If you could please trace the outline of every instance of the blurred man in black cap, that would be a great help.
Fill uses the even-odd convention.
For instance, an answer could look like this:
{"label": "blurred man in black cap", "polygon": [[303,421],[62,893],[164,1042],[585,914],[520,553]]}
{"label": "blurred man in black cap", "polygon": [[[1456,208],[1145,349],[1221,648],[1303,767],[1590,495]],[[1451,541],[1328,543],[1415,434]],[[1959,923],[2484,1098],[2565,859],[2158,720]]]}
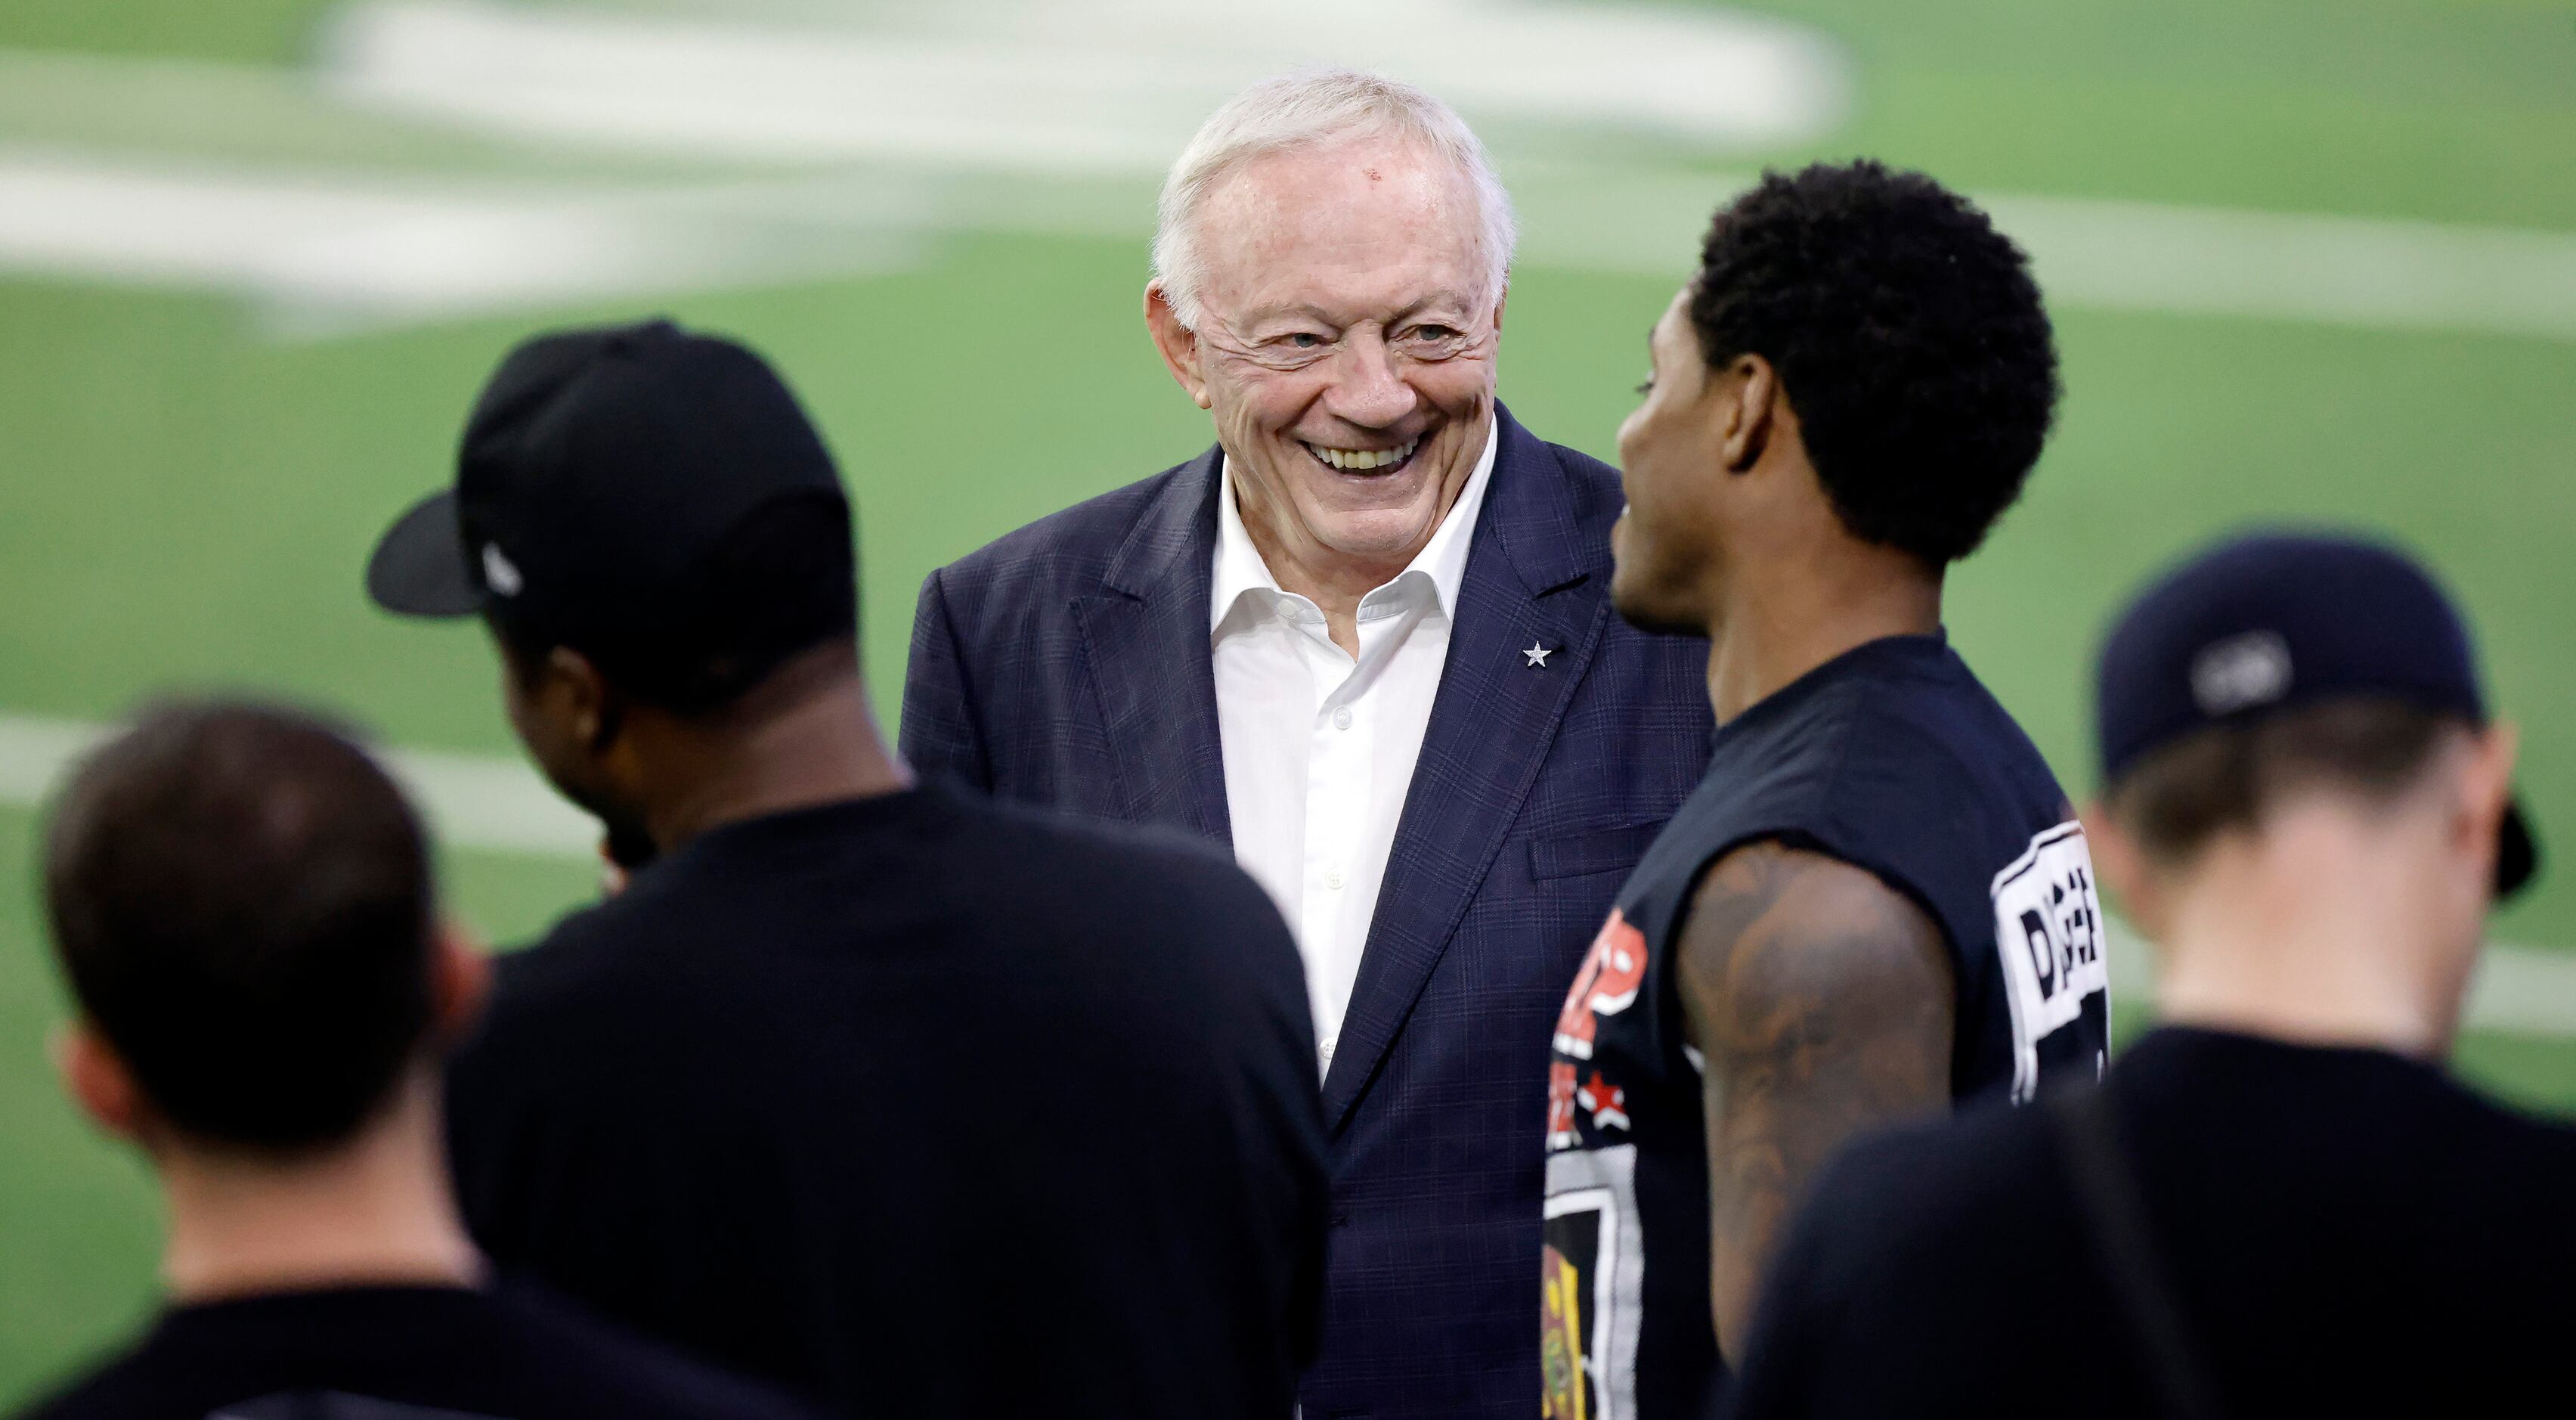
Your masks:
{"label": "blurred man in black cap", "polygon": [[480,955],[438,926],[427,837],[387,774],[334,729],[288,710],[218,702],[163,705],[86,760],[53,814],[42,859],[52,933],[81,1014],[55,1050],[68,1088],[92,1118],[148,1155],[168,1210],[163,1272],[171,1303],[134,1346],[26,1415],[28,1420],[592,1420],[804,1420],[811,1412],[616,1333],[547,1296],[493,1283],[458,1217],[440,1145],[439,1062],[480,1001],[489,970]]}
{"label": "blurred man in black cap", "polygon": [[1326,1196],[1312,1038],[1298,953],[1262,891],[1222,856],[1175,839],[1069,823],[915,784],[879,735],[858,669],[850,515],[829,456],[784,385],[744,348],[656,323],[536,338],[503,363],[468,424],[455,487],[407,514],[379,547],[368,585],[388,609],[420,615],[483,615],[501,649],[512,723],[551,780],[604,822],[635,874],[625,890],[505,963],[488,1021],[452,1070],[451,1141],[469,1223],[487,1252],[650,1332],[861,1413],[912,1415],[1285,1416],[1316,1319]]}
{"label": "blurred man in black cap", "polygon": [[1774,1267],[1735,1394],[1737,1416],[2491,1414],[2512,1397],[2565,1396],[2563,1348],[2576,1297],[2576,1130],[2519,1117],[2469,1093],[2443,1074],[2490,902],[2531,877],[2537,854],[2510,791],[2515,735],[2488,714],[2465,626],[2426,574],[2394,551],[2332,536],[2254,535],[2215,548],[2154,585],[2119,621],[2102,653],[2098,685],[2102,799],[2088,822],[2101,870],[2159,949],[2163,1024],[2119,1058],[2102,1087],[1864,1142],[1827,1171]]}

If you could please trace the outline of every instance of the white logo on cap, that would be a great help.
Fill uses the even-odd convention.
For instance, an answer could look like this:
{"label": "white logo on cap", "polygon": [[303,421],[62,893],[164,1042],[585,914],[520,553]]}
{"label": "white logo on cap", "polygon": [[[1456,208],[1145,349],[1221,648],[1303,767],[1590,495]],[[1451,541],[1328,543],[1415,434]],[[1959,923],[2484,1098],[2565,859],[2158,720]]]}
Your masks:
{"label": "white logo on cap", "polygon": [[494,543],[486,543],[482,555],[482,563],[487,585],[495,592],[505,597],[517,595],[523,585],[523,579],[519,571]]}
{"label": "white logo on cap", "polygon": [[2195,658],[2191,672],[2192,691],[2199,707],[2206,715],[2219,716],[2280,700],[2289,692],[2293,676],[2289,649],[2280,634],[2264,629],[2236,635],[2207,645]]}

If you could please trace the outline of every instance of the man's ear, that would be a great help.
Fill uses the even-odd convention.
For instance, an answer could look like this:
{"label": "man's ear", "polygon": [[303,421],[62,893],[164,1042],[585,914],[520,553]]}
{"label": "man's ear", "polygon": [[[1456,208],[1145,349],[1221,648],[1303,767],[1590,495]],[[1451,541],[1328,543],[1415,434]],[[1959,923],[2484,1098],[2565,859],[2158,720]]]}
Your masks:
{"label": "man's ear", "polygon": [[548,652],[540,694],[562,696],[572,741],[593,755],[603,752],[613,743],[622,727],[623,702],[589,658],[572,648],[557,646]]}
{"label": "man's ear", "polygon": [[121,1139],[139,1140],[145,1116],[141,1090],[121,1057],[92,1024],[84,1020],[58,1027],[49,1038],[49,1051],[65,1092],[96,1125]]}
{"label": "man's ear", "polygon": [[1721,374],[1709,382],[1709,393],[1725,402],[1718,415],[1724,466],[1732,473],[1747,473],[1760,461],[1774,434],[1779,388],[1776,372],[1763,356],[1747,354],[1732,360]]}
{"label": "man's ear", "polygon": [[1161,280],[1150,281],[1144,293],[1144,313],[1149,332],[1170,373],[1201,409],[1211,408],[1212,400],[1204,373],[1197,336],[1182,323],[1166,294]]}
{"label": "man's ear", "polygon": [[437,928],[431,954],[431,994],[434,1030],[441,1039],[452,1042],[463,1037],[478,1019],[491,991],[492,962],[469,931],[453,921],[443,919]]}
{"label": "man's ear", "polygon": [[2463,843],[2476,848],[2482,858],[2492,859],[2506,807],[2511,802],[2513,770],[2518,756],[2519,737],[2517,725],[2501,720],[2476,733],[2460,783],[2460,799],[2454,831]]}
{"label": "man's ear", "polygon": [[2087,804],[2080,816],[2098,883],[2117,898],[2125,915],[2137,929],[2152,939],[2161,933],[2162,906],[2154,876],[2134,839],[2126,832],[2098,798]]}

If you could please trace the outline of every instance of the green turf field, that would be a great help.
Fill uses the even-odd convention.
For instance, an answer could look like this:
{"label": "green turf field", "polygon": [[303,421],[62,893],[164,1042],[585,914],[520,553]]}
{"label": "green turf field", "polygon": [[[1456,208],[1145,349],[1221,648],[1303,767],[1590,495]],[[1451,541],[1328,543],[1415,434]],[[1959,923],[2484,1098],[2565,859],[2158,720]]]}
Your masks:
{"label": "green turf field", "polygon": [[[255,687],[339,707],[395,744],[506,752],[488,656],[473,630],[395,624],[362,605],[357,574],[375,533],[406,501],[443,480],[461,412],[497,354],[538,322],[637,311],[622,299],[298,341],[272,340],[232,297],[0,274],[0,713],[104,720],[157,689]],[[2430,553],[2473,606],[2502,703],[2527,726],[2525,789],[2543,827],[2576,845],[2576,656],[2565,644],[2576,508],[2576,341],[2068,306],[2059,313],[2069,395],[2060,432],[2022,505],[1953,583],[1952,628],[1965,651],[2080,789],[2085,661],[2105,610],[2139,575],[2193,540],[2254,516],[2324,518],[2390,529]],[[1814,155],[1876,153],[1978,190],[2576,231],[2576,5],[2560,0],[2180,0],[2158,3],[1786,1],[1747,6],[1805,18],[1849,47],[1853,107],[1840,128],[1793,151],[1661,156],[1714,173]],[[1171,387],[1139,329],[1140,237],[989,230],[941,239],[881,273],[656,299],[650,305],[761,345],[799,386],[839,454],[862,511],[868,666],[891,718],[915,590],[925,571],[1028,519],[1188,456],[1208,440],[1204,417]],[[40,1041],[61,1010],[30,892],[34,813],[0,807],[0,1404],[25,1396],[149,1306],[156,1223],[140,1170],[86,1132],[53,1093]],[[217,112],[11,90],[0,59],[0,156],[13,145],[358,160],[437,171],[569,169],[565,159],[371,117],[317,129],[307,99],[280,92]],[[1515,276],[1504,345],[1503,396],[1541,434],[1606,456],[1642,365],[1642,337],[1691,255],[1678,241],[1661,276],[1527,264]],[[0,10],[0,48],[188,57],[285,70],[303,59],[324,6],[311,0],[16,0]],[[498,941],[520,939],[589,890],[581,863],[459,851],[447,863],[457,910]],[[2576,1037],[2481,1033],[2463,1046],[2463,1068],[2512,1097],[2576,1110]],[[2501,939],[2576,948],[2576,876],[2562,871],[2497,924]]]}

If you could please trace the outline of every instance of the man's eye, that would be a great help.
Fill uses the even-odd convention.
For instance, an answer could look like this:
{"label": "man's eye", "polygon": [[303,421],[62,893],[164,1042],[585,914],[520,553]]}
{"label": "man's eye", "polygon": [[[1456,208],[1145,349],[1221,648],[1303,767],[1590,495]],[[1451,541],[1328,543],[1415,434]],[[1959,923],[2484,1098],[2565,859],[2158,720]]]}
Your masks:
{"label": "man's eye", "polygon": [[1292,348],[1301,349],[1310,349],[1319,348],[1324,342],[1322,337],[1310,332],[1299,332],[1286,337]]}
{"label": "man's eye", "polygon": [[1650,394],[1654,386],[1654,376],[1650,373],[1647,378],[1635,387],[1635,393],[1642,397]]}
{"label": "man's eye", "polygon": [[1438,342],[1452,339],[1459,335],[1458,331],[1450,327],[1433,324],[1427,324],[1414,328],[1415,338]]}

